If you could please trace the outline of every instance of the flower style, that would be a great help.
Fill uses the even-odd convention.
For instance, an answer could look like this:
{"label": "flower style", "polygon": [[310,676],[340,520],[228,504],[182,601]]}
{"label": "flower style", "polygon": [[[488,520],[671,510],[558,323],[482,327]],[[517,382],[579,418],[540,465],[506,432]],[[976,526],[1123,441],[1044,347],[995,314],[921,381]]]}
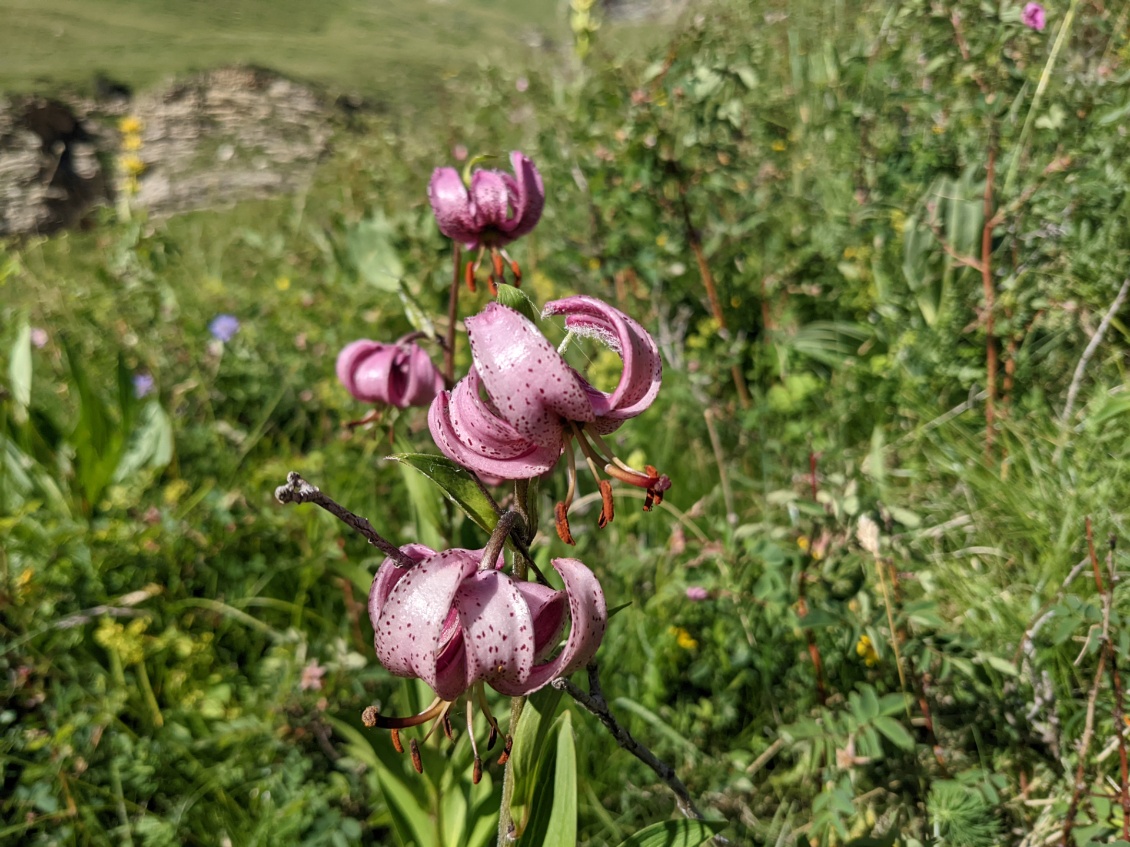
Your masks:
{"label": "flower style", "polygon": [[391,345],[365,339],[352,342],[342,349],[336,361],[336,372],[339,380],[355,398],[364,402],[388,404],[402,409],[411,406],[427,406],[444,386],[443,378],[425,351],[406,336]]}
{"label": "flower style", "polygon": [[597,337],[622,357],[623,368],[618,385],[612,393],[601,392],[570,367],[532,322],[508,307],[491,302],[481,313],[466,320],[474,364],[469,374],[450,391],[439,394],[432,404],[428,420],[434,440],[444,454],[473,471],[507,479],[532,478],[550,470],[564,451],[570,466],[567,498],[557,505],[557,530],[562,540],[572,543],[566,515],[575,491],[576,469],[571,443],[575,437],[594,476],[598,479],[603,500],[600,527],[613,519],[611,484],[600,476],[598,467],[611,477],[646,490],[645,511],[650,509],[670,486],[670,480],[649,465],[642,473],[617,459],[602,437],[650,407],[661,385],[662,365],[654,340],[639,324],[613,307],[593,297],[579,295],[547,303],[543,315],[564,315],[568,332]]}
{"label": "flower style", "polygon": [[433,173],[428,189],[428,196],[440,230],[446,236],[464,244],[468,250],[479,250],[477,258],[465,266],[466,281],[470,290],[475,291],[474,278],[486,250],[490,250],[494,269],[487,278],[491,293],[496,293],[496,281],[503,280],[503,259],[509,264],[516,281],[520,282],[521,274],[517,263],[502,249],[505,245],[530,232],[537,224],[544,206],[545,194],[541,176],[531,161],[518,150],[509,155],[514,175],[495,170],[477,170],[472,174],[469,189],[456,169],[449,167],[437,168]]}
{"label": "flower style", "polygon": [[[507,696],[526,695],[587,664],[597,651],[607,624],[607,611],[603,590],[593,573],[579,559],[553,559],[552,564],[566,586],[560,591],[538,583],[516,580],[498,570],[504,562],[500,553],[492,563],[484,550],[453,549],[438,553],[423,545],[411,544],[399,549],[418,564],[405,568],[386,558],[378,571],[371,588],[368,607],[375,634],[374,641],[379,662],[394,675],[422,679],[434,689],[438,698],[420,714],[408,717],[387,717],[372,709],[366,711],[366,725],[392,729],[394,746],[401,750],[398,730],[434,721],[449,729],[449,712],[459,697],[474,687],[476,699],[491,728],[490,746],[498,734],[498,725],[488,709],[480,687],[484,682]],[[473,730],[473,706],[467,702],[467,724],[475,755],[475,783],[482,772]],[[564,626],[566,610],[571,620],[565,646],[553,657]],[[420,771],[418,751],[413,740],[413,762]]]}
{"label": "flower style", "polygon": [[1022,14],[1022,23],[1026,26],[1037,31],[1042,32],[1046,26],[1046,13],[1044,8],[1040,3],[1034,2],[1030,2],[1025,5]]}

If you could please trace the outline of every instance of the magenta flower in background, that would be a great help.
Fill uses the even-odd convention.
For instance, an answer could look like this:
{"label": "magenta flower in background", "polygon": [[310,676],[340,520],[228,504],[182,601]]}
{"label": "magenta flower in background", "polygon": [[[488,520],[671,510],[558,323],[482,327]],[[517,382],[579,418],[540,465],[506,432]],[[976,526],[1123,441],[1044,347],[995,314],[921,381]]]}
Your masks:
{"label": "magenta flower in background", "polygon": [[[569,492],[557,511],[557,526],[560,537],[571,544],[566,515],[575,490],[575,465],[570,445],[575,437],[593,471],[600,467],[611,477],[646,490],[645,510],[661,500],[671,481],[650,466],[639,472],[616,458],[602,437],[651,406],[660,388],[663,367],[654,340],[638,323],[613,307],[593,297],[579,295],[547,303],[543,315],[566,315],[565,328],[576,335],[594,336],[621,355],[623,367],[618,384],[612,393],[601,392],[571,368],[533,323],[513,309],[490,302],[480,314],[465,319],[474,363],[470,373],[451,390],[438,394],[429,411],[429,425],[436,444],[446,456],[475,472],[507,479],[528,479],[549,471],[564,451],[569,459]],[[611,484],[599,478],[603,503],[600,526],[612,519]]]}
{"label": "magenta flower in background", "polygon": [[[482,567],[483,550],[452,549],[439,553],[415,543],[400,549],[419,564],[406,569],[386,558],[373,581],[368,604],[377,655],[382,665],[394,675],[424,679],[447,704],[482,680],[506,696],[526,695],[587,664],[598,650],[608,621],[603,590],[593,573],[579,560],[562,558],[551,561],[566,586],[559,591],[534,582],[515,580],[497,568],[504,563],[500,555],[493,567]],[[563,628],[567,611],[571,621],[564,647],[554,656]],[[435,715],[426,712],[419,716],[421,723]],[[407,719],[395,719],[398,726],[408,726]]]}
{"label": "magenta flower in background", "polygon": [[220,314],[213,319],[209,325],[209,331],[214,338],[221,342],[227,342],[231,340],[240,328],[240,322],[235,316],[228,314]]}
{"label": "magenta flower in background", "polygon": [[539,220],[544,206],[544,189],[541,177],[533,163],[522,153],[515,151],[509,155],[514,175],[495,170],[474,170],[469,190],[458,172],[452,167],[436,168],[428,187],[428,196],[441,232],[448,237],[465,244],[469,250],[484,245],[490,247],[502,246],[531,231]]}
{"label": "magenta flower in background", "polygon": [[493,268],[487,280],[492,293],[496,292],[496,281],[503,281],[503,260],[509,263],[517,284],[521,278],[519,266],[503,249],[505,245],[530,232],[540,219],[545,201],[545,194],[541,176],[531,161],[518,150],[509,154],[514,175],[496,170],[477,169],[473,172],[469,188],[454,167],[435,168],[428,187],[428,196],[440,231],[446,236],[464,244],[468,250],[479,250],[478,256],[466,265],[466,279],[469,289],[474,290],[474,278],[487,249],[491,252]]}
{"label": "magenta flower in background", "polygon": [[1042,32],[1046,26],[1046,13],[1044,8],[1040,3],[1034,2],[1030,2],[1025,5],[1022,14],[1022,21],[1024,25],[1034,30]]}
{"label": "magenta flower in background", "polygon": [[30,329],[30,338],[31,342],[37,349],[41,349],[46,346],[49,341],[49,336],[46,330],[38,327],[35,327]]}
{"label": "magenta flower in background", "polygon": [[320,665],[315,658],[305,665],[301,673],[299,685],[300,689],[304,691],[313,690],[321,690],[323,687],[323,678],[326,672],[326,668]]}
{"label": "magenta flower in background", "polygon": [[406,338],[390,345],[365,339],[352,342],[341,351],[336,361],[336,372],[340,381],[355,398],[364,402],[386,404],[401,408],[412,406],[427,406],[444,386],[444,379],[423,349]]}
{"label": "magenta flower in background", "polygon": [[708,590],[700,586],[690,586],[686,588],[685,594],[688,600],[696,602],[702,601],[708,598],[709,594]]}
{"label": "magenta flower in background", "polygon": [[147,373],[140,373],[134,375],[132,379],[133,389],[135,397],[139,399],[143,398],[152,392],[155,384],[153,377]]}

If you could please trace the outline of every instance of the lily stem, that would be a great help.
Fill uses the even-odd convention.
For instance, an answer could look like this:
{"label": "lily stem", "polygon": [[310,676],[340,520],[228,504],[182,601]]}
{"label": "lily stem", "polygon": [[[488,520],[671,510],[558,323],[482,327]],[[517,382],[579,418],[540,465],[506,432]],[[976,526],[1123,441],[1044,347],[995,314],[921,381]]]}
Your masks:
{"label": "lily stem", "polygon": [[457,322],[460,281],[461,249],[456,242],[453,246],[453,275],[449,298],[448,317],[444,347],[444,374],[447,386],[451,387],[454,381],[454,359],[455,327]]}
{"label": "lily stem", "polygon": [[401,567],[408,568],[413,567],[416,563],[391,542],[381,536],[372,526],[368,520],[353,513],[338,503],[305,480],[297,472],[291,471],[287,476],[287,483],[275,489],[275,499],[282,504],[295,503],[312,503],[324,509],[362,535],[374,546],[378,548]]}

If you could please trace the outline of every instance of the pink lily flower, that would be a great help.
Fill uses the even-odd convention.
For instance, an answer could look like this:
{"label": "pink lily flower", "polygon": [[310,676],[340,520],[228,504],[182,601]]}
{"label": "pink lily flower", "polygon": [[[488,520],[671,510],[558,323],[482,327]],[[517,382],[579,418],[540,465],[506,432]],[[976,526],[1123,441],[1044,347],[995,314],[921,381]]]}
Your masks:
{"label": "pink lily flower", "polygon": [[642,473],[617,459],[602,437],[651,406],[663,379],[661,360],[654,340],[640,325],[619,310],[595,298],[579,295],[547,303],[543,315],[565,315],[565,329],[580,335],[595,336],[621,356],[624,365],[618,385],[610,394],[599,390],[571,368],[531,321],[512,309],[493,302],[466,322],[474,363],[470,373],[451,390],[438,394],[429,411],[429,425],[435,442],[446,456],[476,472],[506,479],[532,478],[550,470],[564,451],[569,463],[569,489],[565,500],[557,506],[557,531],[564,542],[572,543],[566,515],[575,491],[576,470],[571,444],[575,438],[600,486],[603,504],[600,527],[613,520],[611,485],[599,475],[598,467],[613,478],[647,490],[646,510],[661,499],[671,482],[649,465]]}
{"label": "pink lily flower", "polygon": [[503,279],[503,259],[508,262],[518,284],[521,279],[520,268],[502,247],[533,230],[541,216],[545,200],[544,188],[540,174],[530,160],[518,150],[509,155],[514,175],[499,171],[479,169],[473,172],[469,189],[454,167],[435,168],[428,189],[428,196],[440,231],[446,236],[464,244],[468,250],[479,250],[478,257],[466,266],[466,279],[469,289],[475,291],[474,276],[481,263],[485,250],[490,250],[494,268],[487,281],[492,293],[496,292],[496,282]]}
{"label": "pink lily flower", "polygon": [[[484,682],[506,696],[526,695],[586,665],[597,652],[607,624],[607,611],[603,590],[593,573],[580,560],[560,558],[551,562],[565,583],[562,591],[538,583],[516,580],[501,571],[503,556],[487,563],[484,550],[453,549],[438,553],[420,544],[409,544],[400,549],[418,564],[406,569],[387,558],[380,567],[371,587],[368,605],[378,660],[394,675],[422,679],[434,689],[438,698],[424,711],[412,717],[385,717],[373,710],[366,717],[366,724],[394,730],[393,745],[402,750],[397,731],[434,720],[449,725],[448,713],[456,700],[472,688],[491,728],[491,745],[499,732],[479,688]],[[482,771],[472,729],[473,717],[470,701],[467,706],[468,727],[475,753],[476,776]],[[571,623],[564,647],[554,656],[564,625],[567,610]],[[413,740],[413,759],[419,771],[418,754]]]}
{"label": "pink lily flower", "polygon": [[445,384],[443,378],[423,349],[410,340],[411,335],[392,344],[388,344],[365,339],[352,342],[342,349],[336,361],[336,372],[339,380],[355,398],[364,402],[386,404],[400,408],[428,405]]}

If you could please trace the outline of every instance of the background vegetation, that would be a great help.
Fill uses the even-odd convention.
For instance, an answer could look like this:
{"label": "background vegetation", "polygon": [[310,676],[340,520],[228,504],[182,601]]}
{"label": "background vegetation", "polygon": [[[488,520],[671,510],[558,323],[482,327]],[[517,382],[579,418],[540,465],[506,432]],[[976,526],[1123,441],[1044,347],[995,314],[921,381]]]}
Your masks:
{"label": "background vegetation", "polygon": [[[691,11],[654,51],[621,49],[624,37],[600,31],[584,64],[563,50],[428,81],[436,104],[341,129],[335,154],[305,195],[159,221],[107,219],[90,232],[4,245],[0,260],[6,379],[0,417],[0,602],[3,609],[0,838],[19,844],[367,843],[397,836],[421,844],[484,843],[460,824],[497,801],[491,775],[472,793],[467,745],[427,744],[423,778],[359,723],[363,706],[391,699],[405,709],[420,693],[391,679],[375,662],[363,603],[377,560],[361,540],[313,510],[277,508],[271,492],[293,468],[400,540],[482,543],[467,521],[451,527],[437,494],[381,456],[428,440],[423,412],[385,413],[376,427],[345,428],[364,413],[334,380],[333,357],[354,337],[393,338],[409,330],[406,302],[441,315],[450,276],[450,248],[434,227],[423,189],[455,145],[496,154],[518,147],[536,159],[550,194],[542,224],[516,247],[534,300],[587,292],[617,303],[655,332],[665,358],[662,399],[618,440],[673,479],[666,510],[638,514],[625,501],[597,539],[593,511],[573,519],[576,553],[600,574],[617,614],[600,653],[611,706],[669,762],[736,843],[1107,844],[1130,827],[1121,674],[1130,659],[1124,588],[1128,448],[1126,277],[1130,277],[1127,8],[1086,3],[1049,7],[1045,32],[1023,26],[1020,5],[957,2],[718,3]],[[576,711],[581,842],[603,846],[673,812],[671,796],[586,713]],[[320,66],[291,68],[317,79],[378,77],[351,64],[367,45],[318,51]],[[241,329],[227,344],[211,339],[207,324],[221,312],[238,316]],[[132,378],[151,374],[155,392],[136,399]],[[425,823],[407,833],[403,810],[416,808]],[[615,367],[593,349],[592,372]],[[548,537],[539,555],[564,552]]]}

